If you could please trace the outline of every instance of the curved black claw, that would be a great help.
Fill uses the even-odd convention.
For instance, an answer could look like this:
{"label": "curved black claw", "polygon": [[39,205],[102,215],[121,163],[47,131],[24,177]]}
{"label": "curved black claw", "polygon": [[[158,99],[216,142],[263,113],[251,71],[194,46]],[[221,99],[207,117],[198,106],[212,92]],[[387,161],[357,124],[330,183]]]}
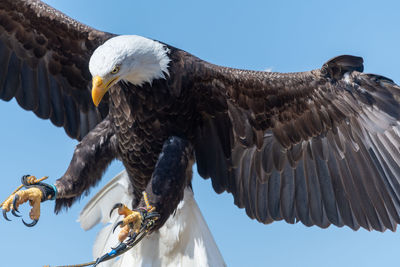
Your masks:
{"label": "curved black claw", "polygon": [[158,212],[150,212],[152,213],[147,213],[144,217],[145,220],[153,218],[157,218],[161,216],[160,215]]}
{"label": "curved black claw", "polygon": [[118,208],[122,207],[124,205],[122,203],[118,203],[114,205],[110,212],[109,216],[111,217],[113,211]]}
{"label": "curved black claw", "polygon": [[120,221],[113,227],[113,231],[112,232],[114,233],[116,228],[120,225],[124,224],[123,223],[123,221]]}
{"label": "curved black claw", "polygon": [[14,195],[13,204],[13,210],[17,211],[18,213],[19,211],[16,206],[17,206],[17,202],[19,199],[20,198],[18,194],[16,194]]}
{"label": "curved black claw", "polygon": [[22,223],[23,222],[25,226],[30,227],[32,227],[36,225],[38,221],[39,220],[34,220],[30,223],[29,224],[27,223],[22,219]]}
{"label": "curved black claw", "polygon": [[138,234],[135,232],[133,234],[129,236],[129,238],[126,242],[126,244],[130,245],[131,244],[135,241]]}
{"label": "curved black claw", "polygon": [[7,221],[11,221],[10,218],[9,220],[6,213],[8,212],[4,209],[2,210],[3,216]]}
{"label": "curved black claw", "polygon": [[12,209],[11,212],[15,217],[21,217],[21,215],[17,214],[18,213],[15,213],[19,211],[16,209]]}
{"label": "curved black claw", "polygon": [[21,217],[21,215],[19,215],[15,212],[19,212],[19,211],[17,207],[17,202],[19,199],[20,198],[19,195],[15,194],[17,195],[14,195],[13,204],[13,208],[11,209],[11,213],[16,217]]}

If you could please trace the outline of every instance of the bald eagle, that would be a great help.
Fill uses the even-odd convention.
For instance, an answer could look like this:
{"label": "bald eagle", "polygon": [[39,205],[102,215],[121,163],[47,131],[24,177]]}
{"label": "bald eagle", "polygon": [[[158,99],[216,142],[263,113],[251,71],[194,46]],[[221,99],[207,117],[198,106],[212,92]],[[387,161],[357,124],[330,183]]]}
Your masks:
{"label": "bald eagle", "polygon": [[[21,106],[58,126],[62,126],[70,137],[80,140],[67,171],[55,184],[56,198],[55,212],[69,206],[100,179],[108,164],[116,158],[122,161],[127,171],[134,196],[132,207],[144,206],[143,191],[147,192],[151,204],[161,214],[155,229],[160,227],[176,209],[186,187],[191,185],[191,166],[196,161],[199,175],[211,179],[214,190],[218,193],[226,191],[232,193],[236,206],[245,209],[248,216],[264,223],[281,220],[293,223],[300,221],[307,226],[316,225],[324,228],[332,224],[339,226],[346,225],[355,230],[361,227],[381,231],[387,229],[394,230],[400,221],[399,148],[399,87],[390,79],[377,75],[363,73],[363,58],[345,55],[331,59],[319,69],[297,73],[276,73],[241,70],[217,66],[204,61],[186,52],[161,42],[138,36],[119,36],[99,31],[79,23],[38,1],[5,1],[0,2],[0,99],[9,100],[14,97]],[[6,211],[12,209],[10,205],[2,208]]]}

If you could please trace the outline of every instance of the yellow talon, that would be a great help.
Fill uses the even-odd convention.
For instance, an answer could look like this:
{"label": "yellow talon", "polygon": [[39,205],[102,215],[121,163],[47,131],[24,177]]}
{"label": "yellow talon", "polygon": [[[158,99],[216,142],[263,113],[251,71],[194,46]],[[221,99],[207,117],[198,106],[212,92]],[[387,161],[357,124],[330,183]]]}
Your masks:
{"label": "yellow talon", "polygon": [[[147,196],[146,192],[143,192],[143,198],[145,202],[146,208],[143,209],[144,215],[140,212],[130,209],[125,205],[121,203],[118,203],[114,205],[110,212],[110,217],[115,209],[118,209],[118,214],[125,217],[115,225],[114,224],[113,233],[117,227],[120,226],[121,230],[118,236],[119,242],[123,242],[129,235],[132,241],[139,233],[141,229],[144,218],[146,218],[146,214],[148,214],[155,211],[155,207],[151,206],[148,200],[148,196]],[[151,222],[154,223],[154,221],[158,219],[158,217],[155,217],[153,213],[152,216]],[[147,225],[150,226],[152,225]]]}
{"label": "yellow talon", "polygon": [[[18,214],[18,207],[22,204],[29,201],[29,205],[32,207],[30,211],[30,217],[33,221],[27,224],[22,218],[22,222],[29,227],[35,226],[38,221],[40,217],[40,203],[45,200],[50,199],[55,199],[57,193],[57,189],[55,187],[41,182],[47,179],[47,175],[37,180],[35,176],[25,175],[21,178],[23,184],[17,188],[0,206],[3,216],[6,220],[10,221],[7,216],[7,212],[11,211],[12,214],[17,217],[22,217]],[[26,190],[21,190],[22,187],[26,187]]]}
{"label": "yellow talon", "polygon": [[[30,206],[32,206],[32,208],[30,212],[30,218],[33,220],[38,220],[40,216],[40,205],[42,198],[43,194],[41,190],[37,188],[30,188],[26,190],[19,191],[10,195],[3,203],[1,207],[2,207],[2,209],[8,212],[12,209],[14,210],[18,210],[19,205],[20,205],[28,201],[29,201]],[[18,200],[14,201],[15,197]],[[15,203],[15,208],[14,206]]]}
{"label": "yellow talon", "polygon": [[[29,184],[32,185],[36,184],[42,181],[47,179],[48,177],[49,176],[45,176],[37,180],[35,176],[29,176],[27,179]],[[13,191],[9,197],[5,201],[0,204],[0,207],[4,207],[3,206],[8,199],[13,196],[25,186],[23,185],[19,185],[16,190]]]}
{"label": "yellow talon", "polygon": [[142,216],[139,212],[130,210],[126,205],[118,204],[114,208],[118,207],[118,214],[124,216],[124,219],[115,225],[114,230],[119,225],[122,229],[118,236],[119,241],[122,242],[126,239],[131,232],[138,234],[139,233],[142,222]]}

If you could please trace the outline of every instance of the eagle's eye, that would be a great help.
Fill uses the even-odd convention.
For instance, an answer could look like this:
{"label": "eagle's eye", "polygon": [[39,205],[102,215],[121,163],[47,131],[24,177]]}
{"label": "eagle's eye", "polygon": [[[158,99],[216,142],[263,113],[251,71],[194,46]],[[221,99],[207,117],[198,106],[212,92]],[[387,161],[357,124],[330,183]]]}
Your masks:
{"label": "eagle's eye", "polygon": [[119,66],[116,66],[112,69],[111,74],[115,74],[119,72],[120,68]]}

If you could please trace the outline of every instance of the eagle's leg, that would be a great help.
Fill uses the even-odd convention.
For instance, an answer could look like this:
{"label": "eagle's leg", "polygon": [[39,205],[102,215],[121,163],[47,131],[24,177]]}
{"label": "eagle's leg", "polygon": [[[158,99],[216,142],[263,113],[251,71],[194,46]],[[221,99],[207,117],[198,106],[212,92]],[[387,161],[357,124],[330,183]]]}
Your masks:
{"label": "eagle's leg", "polygon": [[117,143],[113,127],[111,127],[112,123],[109,116],[108,116],[85,136],[82,140],[76,147],[72,159],[68,168],[64,175],[56,181],[55,185],[58,191],[56,202],[55,211],[57,213],[63,208],[70,207],[75,201],[79,199],[82,194],[97,183],[100,179],[110,163],[117,157]]}
{"label": "eagle's leg", "polygon": [[180,201],[183,199],[185,187],[191,184],[191,164],[189,163],[193,155],[192,145],[186,140],[172,135],[164,144],[151,179],[148,184],[145,190],[148,197],[148,201],[143,197],[139,203],[139,207],[144,207],[147,205],[151,205],[159,215],[159,219],[155,221],[154,229],[159,229],[176,209]]}
{"label": "eagle's leg", "polygon": [[119,239],[121,242],[129,236],[131,240],[135,239],[144,218],[147,214],[151,217],[154,211],[158,218],[152,226],[152,230],[160,228],[176,208],[179,203],[183,198],[184,189],[190,182],[190,178],[187,174],[187,169],[189,165],[189,160],[192,154],[192,149],[188,141],[178,137],[172,136],[164,144],[151,179],[148,184],[136,210],[131,210],[122,204],[116,204],[113,209],[118,208],[119,215],[125,215],[124,219],[116,224],[114,229],[119,225],[122,229],[119,235]]}
{"label": "eagle's leg", "polygon": [[116,158],[116,138],[109,117],[107,117],[86,135],[77,146],[70,164],[65,174],[52,185],[46,184],[41,182],[42,179],[37,180],[32,176],[23,176],[23,185],[29,189],[19,191],[20,187],[0,206],[4,216],[7,220],[7,212],[11,210],[12,214],[16,214],[19,205],[28,201],[32,207],[30,216],[34,222],[25,225],[32,226],[36,224],[40,215],[40,203],[49,199],[55,199],[56,203],[55,210],[56,213],[63,208],[67,208],[87,190],[96,184],[112,160]]}
{"label": "eagle's leg", "polygon": [[180,201],[183,199],[185,187],[191,184],[191,164],[189,164],[193,154],[192,147],[188,141],[179,137],[173,136],[165,141],[154,171],[150,180],[145,190],[147,197],[142,197],[139,203],[138,207],[145,207],[150,206],[159,214],[159,218],[155,222],[154,229],[159,229],[176,209]]}

